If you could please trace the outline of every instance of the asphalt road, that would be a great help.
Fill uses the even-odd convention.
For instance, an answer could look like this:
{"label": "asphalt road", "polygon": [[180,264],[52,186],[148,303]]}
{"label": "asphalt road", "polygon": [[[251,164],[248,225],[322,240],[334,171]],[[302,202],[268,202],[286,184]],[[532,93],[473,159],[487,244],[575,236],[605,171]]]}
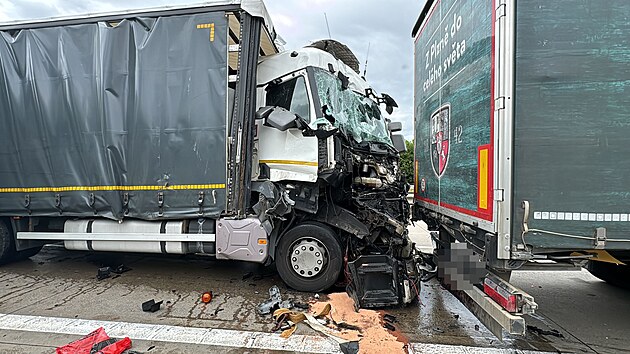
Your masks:
{"label": "asphalt road", "polygon": [[[296,292],[286,288],[271,268],[236,262],[218,262],[207,258],[149,255],[73,252],[52,244],[30,259],[0,268],[0,353],[50,353],[56,347],[81,337],[60,329],[65,322],[84,329],[106,321],[123,335],[123,329],[135,333],[134,350],[144,353],[224,352],[228,353],[298,351],[307,352],[329,352],[330,344],[316,342],[322,337],[316,332],[301,326],[292,342],[282,347],[276,336],[268,335],[272,327],[271,318],[256,314],[256,305],[268,298],[267,291],[274,284],[280,286],[282,296],[302,303],[314,300],[315,294]],[[398,318],[397,328],[410,341],[410,348],[417,352],[445,352],[448,344],[452,350],[462,346],[485,348],[482,352],[502,351],[511,352],[515,349],[557,352],[602,353],[618,353],[630,350],[630,340],[626,335],[630,330],[630,305],[627,292],[603,283],[586,272],[580,270],[564,272],[515,272],[512,282],[533,295],[540,307],[536,317],[526,319],[532,327],[525,338],[509,338],[501,343],[486,329],[449,293],[434,281],[423,284],[420,304],[410,307],[385,310]],[[124,264],[133,269],[117,277],[99,281],[95,278],[99,266]],[[148,299],[164,300],[163,308],[155,313],[141,312],[140,304]],[[414,237],[423,248],[431,247],[422,228],[414,228]],[[212,303],[204,304],[199,299],[204,291],[214,291]],[[17,321],[22,326],[19,330],[9,329]],[[164,332],[179,333],[165,340]],[[199,333],[203,339],[188,340]]]}

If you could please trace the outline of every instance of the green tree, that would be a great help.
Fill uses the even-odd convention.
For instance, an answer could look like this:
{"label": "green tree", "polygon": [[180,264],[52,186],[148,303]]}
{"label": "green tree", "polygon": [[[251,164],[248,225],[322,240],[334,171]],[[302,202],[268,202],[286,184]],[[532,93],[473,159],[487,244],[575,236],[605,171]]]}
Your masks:
{"label": "green tree", "polygon": [[414,141],[405,141],[406,146],[408,151],[401,153],[401,161],[400,159],[401,172],[406,178],[407,182],[412,185],[414,184]]}

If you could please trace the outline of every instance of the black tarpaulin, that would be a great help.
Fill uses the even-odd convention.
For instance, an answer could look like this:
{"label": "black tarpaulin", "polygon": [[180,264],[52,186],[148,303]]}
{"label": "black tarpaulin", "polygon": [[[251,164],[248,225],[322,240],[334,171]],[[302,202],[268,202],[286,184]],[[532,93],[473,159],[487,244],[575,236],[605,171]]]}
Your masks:
{"label": "black tarpaulin", "polygon": [[195,217],[199,216],[216,217],[225,209],[227,70],[227,19],[223,12],[125,20],[117,24],[97,23],[0,32],[0,215],[79,216],[102,216],[119,219],[125,216],[142,219]]}

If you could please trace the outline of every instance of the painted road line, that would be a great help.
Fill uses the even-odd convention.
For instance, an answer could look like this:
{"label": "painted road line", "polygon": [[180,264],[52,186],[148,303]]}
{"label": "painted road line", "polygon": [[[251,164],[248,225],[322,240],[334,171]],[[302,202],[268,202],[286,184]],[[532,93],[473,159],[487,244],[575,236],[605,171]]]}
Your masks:
{"label": "painted road line", "polygon": [[526,350],[494,348],[450,345],[434,344],[412,343],[410,345],[410,353],[417,354],[552,354],[552,352],[530,351]]}
{"label": "painted road line", "polygon": [[221,329],[201,328],[107,321],[87,320],[52,317],[0,314],[0,329],[7,330],[60,334],[83,336],[102,326],[110,336],[119,338],[126,337],[136,340],[156,341],[214,346],[310,353],[340,353],[339,344],[324,337],[305,335],[294,335],[287,339],[281,338],[278,334]]}
{"label": "painted road line", "polygon": [[[149,324],[50,317],[6,314],[0,314],[0,330],[8,330],[83,336],[102,326],[110,336],[118,338],[128,337],[134,340],[138,340],[203,345],[211,347],[227,347],[309,353],[341,353],[338,344],[324,337],[294,334],[288,339],[281,338],[278,334],[223,329],[201,328]],[[538,354],[552,353],[547,352],[451,345],[416,343],[409,343],[410,353],[419,354]]]}

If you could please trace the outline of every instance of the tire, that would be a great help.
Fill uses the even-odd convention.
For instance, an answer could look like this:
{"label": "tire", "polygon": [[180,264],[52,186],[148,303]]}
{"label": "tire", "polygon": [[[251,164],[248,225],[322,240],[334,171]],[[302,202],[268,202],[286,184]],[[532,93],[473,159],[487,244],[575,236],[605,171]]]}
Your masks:
{"label": "tire", "polygon": [[15,253],[14,259],[18,261],[21,260],[25,260],[29,258],[34,256],[40,252],[43,247],[44,246],[37,246],[39,247],[30,248],[25,250],[19,251]]}
{"label": "tire", "polygon": [[[343,264],[341,246],[333,230],[321,223],[305,223],[295,227],[287,232],[280,240],[277,246],[275,261],[278,272],[283,281],[290,287],[298,291],[313,292],[318,292],[326,290],[333,286],[339,277]],[[321,267],[316,266],[321,259]],[[306,272],[315,273],[310,275]]]}
{"label": "tire", "polygon": [[13,260],[15,253],[14,239],[11,228],[7,224],[5,220],[0,220],[0,264],[5,264]]}
{"label": "tire", "polygon": [[616,265],[616,264],[598,261],[589,261],[586,268],[592,275],[614,286],[626,289],[630,289],[630,268],[626,265]]}

